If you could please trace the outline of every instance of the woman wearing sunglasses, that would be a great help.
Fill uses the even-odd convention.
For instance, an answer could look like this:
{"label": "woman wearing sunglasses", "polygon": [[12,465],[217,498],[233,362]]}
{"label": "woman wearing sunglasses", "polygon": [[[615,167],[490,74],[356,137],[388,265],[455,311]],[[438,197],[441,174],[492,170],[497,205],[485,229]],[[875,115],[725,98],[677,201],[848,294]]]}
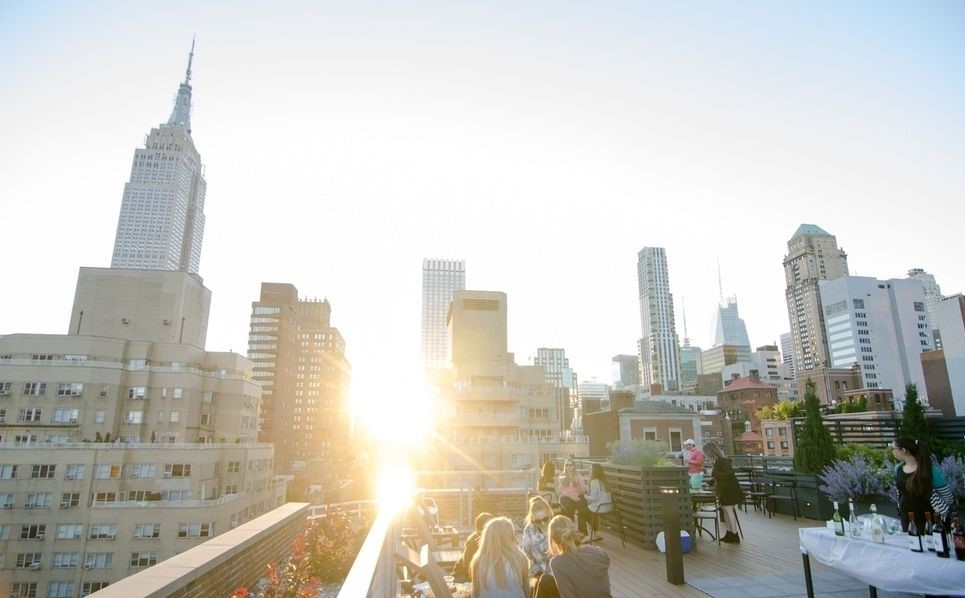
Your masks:
{"label": "woman wearing sunglasses", "polygon": [[520,546],[527,557],[530,565],[529,573],[531,578],[537,577],[548,572],[548,544],[547,527],[552,515],[550,507],[546,500],[539,496],[535,496],[530,499],[528,514],[525,520],[525,525],[520,542]]}
{"label": "woman wearing sunglasses", "polygon": [[559,499],[563,514],[571,520],[577,520],[579,532],[585,536],[587,532],[587,522],[590,515],[586,495],[587,488],[585,480],[582,475],[577,472],[575,462],[568,458],[564,462],[562,475],[557,480],[557,495]]}

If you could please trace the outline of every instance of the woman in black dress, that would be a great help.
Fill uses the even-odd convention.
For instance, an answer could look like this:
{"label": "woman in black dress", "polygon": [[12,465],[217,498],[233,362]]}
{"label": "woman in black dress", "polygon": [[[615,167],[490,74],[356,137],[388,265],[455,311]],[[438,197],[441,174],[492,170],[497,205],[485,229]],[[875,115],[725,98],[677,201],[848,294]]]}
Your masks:
{"label": "woman in black dress", "polygon": [[704,447],[704,452],[706,456],[714,460],[714,464],[711,475],[721,509],[723,513],[727,532],[721,541],[727,543],[740,543],[735,507],[743,501],[744,496],[741,488],[733,471],[730,461],[716,444],[709,441]]}
{"label": "woman in black dress", "polygon": [[903,530],[907,531],[909,520],[908,513],[914,513],[916,522],[921,526],[926,512],[930,512],[936,522],[940,517],[942,522],[947,521],[953,496],[940,469],[932,463],[931,452],[926,442],[909,437],[898,437],[891,446],[895,458],[898,462],[895,466],[896,485],[898,493],[898,508]]}

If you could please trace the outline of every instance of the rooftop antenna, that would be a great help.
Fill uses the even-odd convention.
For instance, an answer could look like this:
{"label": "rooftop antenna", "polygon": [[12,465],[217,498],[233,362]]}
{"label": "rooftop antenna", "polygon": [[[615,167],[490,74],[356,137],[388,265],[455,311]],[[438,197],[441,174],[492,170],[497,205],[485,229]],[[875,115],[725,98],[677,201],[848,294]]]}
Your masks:
{"label": "rooftop antenna", "polygon": [[684,332],[683,347],[690,347],[690,341],[687,329],[686,316],[685,299],[682,295],[681,300],[682,313]]}
{"label": "rooftop antenna", "polygon": [[191,50],[189,54],[189,61],[187,66],[186,73],[185,84],[188,85],[190,84],[191,74],[191,70],[194,52],[195,44],[195,34],[192,37],[192,43]]}
{"label": "rooftop antenna", "polygon": [[719,254],[717,254],[717,260],[718,278],[719,290],[720,304],[723,305],[724,297],[723,299],[721,269],[720,265]]}

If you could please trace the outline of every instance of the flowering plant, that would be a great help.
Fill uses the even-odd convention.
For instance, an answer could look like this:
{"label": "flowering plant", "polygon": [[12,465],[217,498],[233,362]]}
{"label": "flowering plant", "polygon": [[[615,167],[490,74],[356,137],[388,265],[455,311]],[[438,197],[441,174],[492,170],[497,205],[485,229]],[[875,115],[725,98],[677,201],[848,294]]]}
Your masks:
{"label": "flowering plant", "polygon": [[645,467],[650,467],[666,465],[666,444],[658,441],[638,439],[634,440],[621,440],[613,442],[609,446],[611,452],[609,460],[612,464]]}
{"label": "flowering plant", "polygon": [[897,491],[892,467],[890,463],[876,464],[873,460],[862,454],[855,454],[847,459],[836,459],[817,476],[825,483],[818,488],[833,500],[845,501],[851,498],[861,501],[883,498],[897,504]]}
{"label": "flowering plant", "polygon": [[938,464],[945,478],[952,495],[960,501],[965,500],[965,458],[960,457],[948,456]]}

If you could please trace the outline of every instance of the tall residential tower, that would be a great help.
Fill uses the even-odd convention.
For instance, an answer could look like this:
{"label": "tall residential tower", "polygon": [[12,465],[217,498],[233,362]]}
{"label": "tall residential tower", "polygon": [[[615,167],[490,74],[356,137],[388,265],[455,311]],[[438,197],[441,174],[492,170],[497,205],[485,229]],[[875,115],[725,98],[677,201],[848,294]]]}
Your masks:
{"label": "tall residential tower", "polygon": [[447,325],[446,320],[453,292],[465,289],[465,262],[461,260],[423,259],[422,329],[422,347],[423,363],[426,368],[441,368],[448,367]]}
{"label": "tall residential tower", "polygon": [[836,238],[816,225],[802,224],[788,242],[788,252],[783,261],[786,283],[786,300],[793,344],[793,363],[797,377],[803,376],[807,371],[829,366],[830,359],[824,321],[824,317],[818,283],[824,280],[833,280],[848,275],[847,254],[837,246]]}
{"label": "tall residential tower", "polygon": [[190,113],[192,89],[190,83],[194,46],[192,42],[185,79],[179,88],[174,108],[167,122],[151,130],[143,148],[136,148],[129,181],[125,185],[111,263],[111,268],[185,271],[198,274],[205,220],[204,207],[206,187],[200,156],[191,137]]}
{"label": "tall residential tower", "polygon": [[644,387],[649,388],[654,384],[659,384],[665,392],[679,389],[680,364],[679,347],[675,327],[673,299],[669,289],[669,277],[665,249],[660,247],[644,247],[638,254],[638,279],[641,325],[640,353],[641,365],[641,380]]}

